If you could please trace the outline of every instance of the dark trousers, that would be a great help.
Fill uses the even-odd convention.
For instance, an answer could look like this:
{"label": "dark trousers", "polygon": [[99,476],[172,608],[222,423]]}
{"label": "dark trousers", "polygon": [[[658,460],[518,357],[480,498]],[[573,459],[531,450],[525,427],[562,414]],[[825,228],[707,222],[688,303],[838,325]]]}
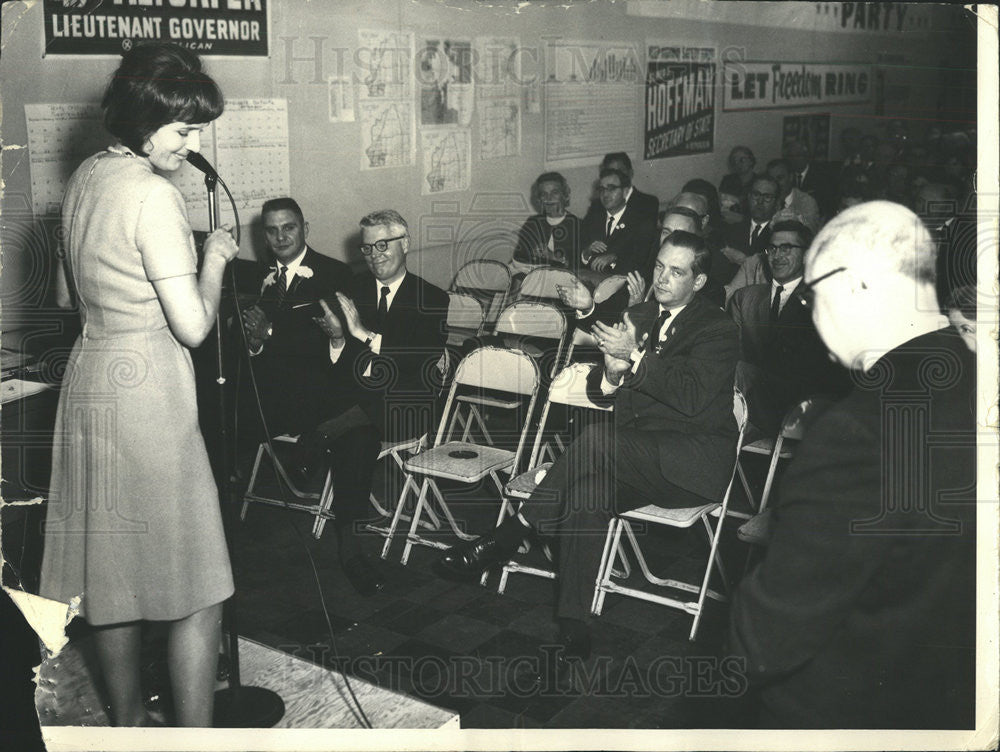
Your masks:
{"label": "dark trousers", "polygon": [[597,574],[609,523],[612,516],[650,504],[675,508],[702,505],[710,501],[669,482],[660,471],[656,434],[627,427],[616,427],[609,421],[586,426],[552,467],[529,500],[522,504],[519,512],[541,535],[554,537],[558,549],[557,570],[560,582],[556,616],[580,619],[588,619]]}
{"label": "dark trousers", "polygon": [[341,434],[325,442],[328,449],[333,476],[333,508],[335,523],[338,527],[352,524],[356,521],[371,518],[373,514],[369,499],[376,462],[381,446],[380,434],[374,426],[369,423],[351,427]]}

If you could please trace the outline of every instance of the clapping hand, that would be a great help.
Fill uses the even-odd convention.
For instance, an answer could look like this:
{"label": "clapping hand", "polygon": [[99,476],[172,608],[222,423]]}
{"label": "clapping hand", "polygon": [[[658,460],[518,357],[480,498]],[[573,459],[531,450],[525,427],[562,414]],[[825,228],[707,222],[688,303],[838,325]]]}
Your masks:
{"label": "clapping hand", "polygon": [[590,265],[593,270],[600,272],[609,271],[612,266],[617,260],[617,254],[609,253],[604,253],[591,260]]}
{"label": "clapping hand", "polygon": [[353,337],[362,341],[369,339],[373,335],[364,328],[359,314],[355,305],[351,299],[342,293],[337,292],[336,297],[340,304],[345,320],[346,327]]}
{"label": "clapping hand", "polygon": [[627,276],[627,286],[629,295],[628,306],[633,306],[644,301],[646,293],[646,286],[645,281],[638,271],[631,271]]}
{"label": "clapping hand", "polygon": [[604,355],[604,361],[605,375],[608,381],[614,384],[620,383],[622,375],[632,368],[631,353],[636,347],[636,329],[630,318],[628,313],[624,313],[623,322],[610,326],[597,321],[594,325],[593,331],[598,343],[598,347]]}
{"label": "clapping hand", "polygon": [[746,260],[747,256],[746,254],[736,249],[729,246],[724,246],[721,251],[729,261],[737,265],[741,265]]}
{"label": "clapping hand", "polygon": [[568,307],[581,312],[589,312],[593,306],[594,301],[591,292],[578,278],[574,278],[573,284],[568,286],[556,284],[556,289],[562,303]]}
{"label": "clapping hand", "polygon": [[604,241],[596,240],[593,241],[582,251],[581,258],[585,264],[589,264],[593,259],[595,257],[605,253],[607,250],[607,246]]}
{"label": "clapping hand", "polygon": [[269,331],[271,327],[270,321],[259,306],[255,305],[246,309],[242,312],[242,316],[247,337],[249,349],[252,351],[258,351],[270,336]]}
{"label": "clapping hand", "polygon": [[343,326],[340,320],[332,310],[324,299],[320,299],[319,303],[323,311],[323,317],[316,317],[313,319],[327,335],[333,344],[338,347],[343,346],[345,340]]}

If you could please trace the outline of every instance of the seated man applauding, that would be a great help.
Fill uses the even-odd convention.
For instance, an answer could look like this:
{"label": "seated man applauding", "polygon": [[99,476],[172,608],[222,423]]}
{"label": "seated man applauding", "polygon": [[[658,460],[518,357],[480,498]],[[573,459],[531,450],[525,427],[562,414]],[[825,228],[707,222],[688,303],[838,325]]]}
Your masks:
{"label": "seated man applauding", "polygon": [[677,230],[663,242],[654,264],[654,300],[630,308],[616,325],[595,322],[593,330],[604,358],[603,367],[594,370],[588,388],[598,400],[614,394],[614,422],[587,426],[558,459],[527,502],[491,534],[450,548],[436,564],[444,577],[475,578],[485,569],[508,560],[525,538],[535,534],[555,536],[559,548],[557,564],[560,588],[556,612],[566,657],[586,658],[590,653],[589,611],[606,530],[611,516],[652,503],[679,508],[704,504],[722,498],[733,459],[737,429],[732,413],[734,373],[739,351],[737,326],[719,309],[695,294],[706,284],[709,254],[701,237]]}

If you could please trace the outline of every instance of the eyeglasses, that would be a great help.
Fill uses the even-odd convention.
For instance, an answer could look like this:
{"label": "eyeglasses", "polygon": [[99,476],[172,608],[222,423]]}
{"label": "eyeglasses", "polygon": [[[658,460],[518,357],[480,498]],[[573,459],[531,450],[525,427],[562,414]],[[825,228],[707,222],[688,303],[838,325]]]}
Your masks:
{"label": "eyeglasses", "polygon": [[813,307],[815,299],[815,287],[821,282],[841,272],[846,271],[846,267],[838,267],[824,274],[809,282],[804,282],[798,286],[798,291],[803,305],[810,309]]}
{"label": "eyeglasses", "polygon": [[763,249],[766,254],[771,255],[777,255],[781,254],[786,255],[791,254],[793,250],[800,250],[805,247],[801,245],[791,244],[782,244],[780,245],[771,245],[767,246]]}
{"label": "eyeglasses", "polygon": [[399,236],[378,240],[374,243],[370,244],[361,244],[359,247],[361,253],[365,256],[371,256],[375,250],[381,253],[387,252],[389,243],[408,237],[404,234]]}
{"label": "eyeglasses", "polygon": [[777,195],[776,193],[762,193],[758,191],[751,191],[749,195],[754,200],[765,200],[770,201],[776,199]]}

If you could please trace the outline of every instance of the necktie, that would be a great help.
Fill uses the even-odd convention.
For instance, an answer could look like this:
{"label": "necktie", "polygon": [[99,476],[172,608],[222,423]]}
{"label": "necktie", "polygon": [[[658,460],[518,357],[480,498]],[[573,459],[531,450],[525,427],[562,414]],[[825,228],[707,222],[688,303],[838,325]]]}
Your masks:
{"label": "necktie", "polygon": [[794,183],[796,188],[801,188],[803,178],[802,173],[796,172],[794,179]]}
{"label": "necktie", "polygon": [[754,226],[750,238],[750,249],[752,252],[754,244],[757,242],[762,226],[762,225],[754,223]]}
{"label": "necktie", "polygon": [[283,265],[280,265],[276,282],[277,292],[277,304],[280,309],[287,293],[287,267]]}
{"label": "necktie", "polygon": [[377,310],[376,319],[376,328],[380,334],[382,331],[385,318],[387,314],[388,304],[388,295],[391,289],[387,286],[383,285],[380,289],[380,297]]}
{"label": "necktie", "polygon": [[614,216],[609,216],[607,220],[606,231],[606,238],[610,238],[612,234],[614,227]]}
{"label": "necktie", "polygon": [[669,310],[663,310],[653,323],[648,333],[644,349],[646,349],[652,344],[655,348],[658,355],[661,349],[660,344],[660,332],[663,326],[671,314]]}
{"label": "necktie", "polygon": [[775,290],[770,309],[770,322],[777,322],[780,311],[780,301],[781,295],[784,289],[782,285],[778,285]]}

